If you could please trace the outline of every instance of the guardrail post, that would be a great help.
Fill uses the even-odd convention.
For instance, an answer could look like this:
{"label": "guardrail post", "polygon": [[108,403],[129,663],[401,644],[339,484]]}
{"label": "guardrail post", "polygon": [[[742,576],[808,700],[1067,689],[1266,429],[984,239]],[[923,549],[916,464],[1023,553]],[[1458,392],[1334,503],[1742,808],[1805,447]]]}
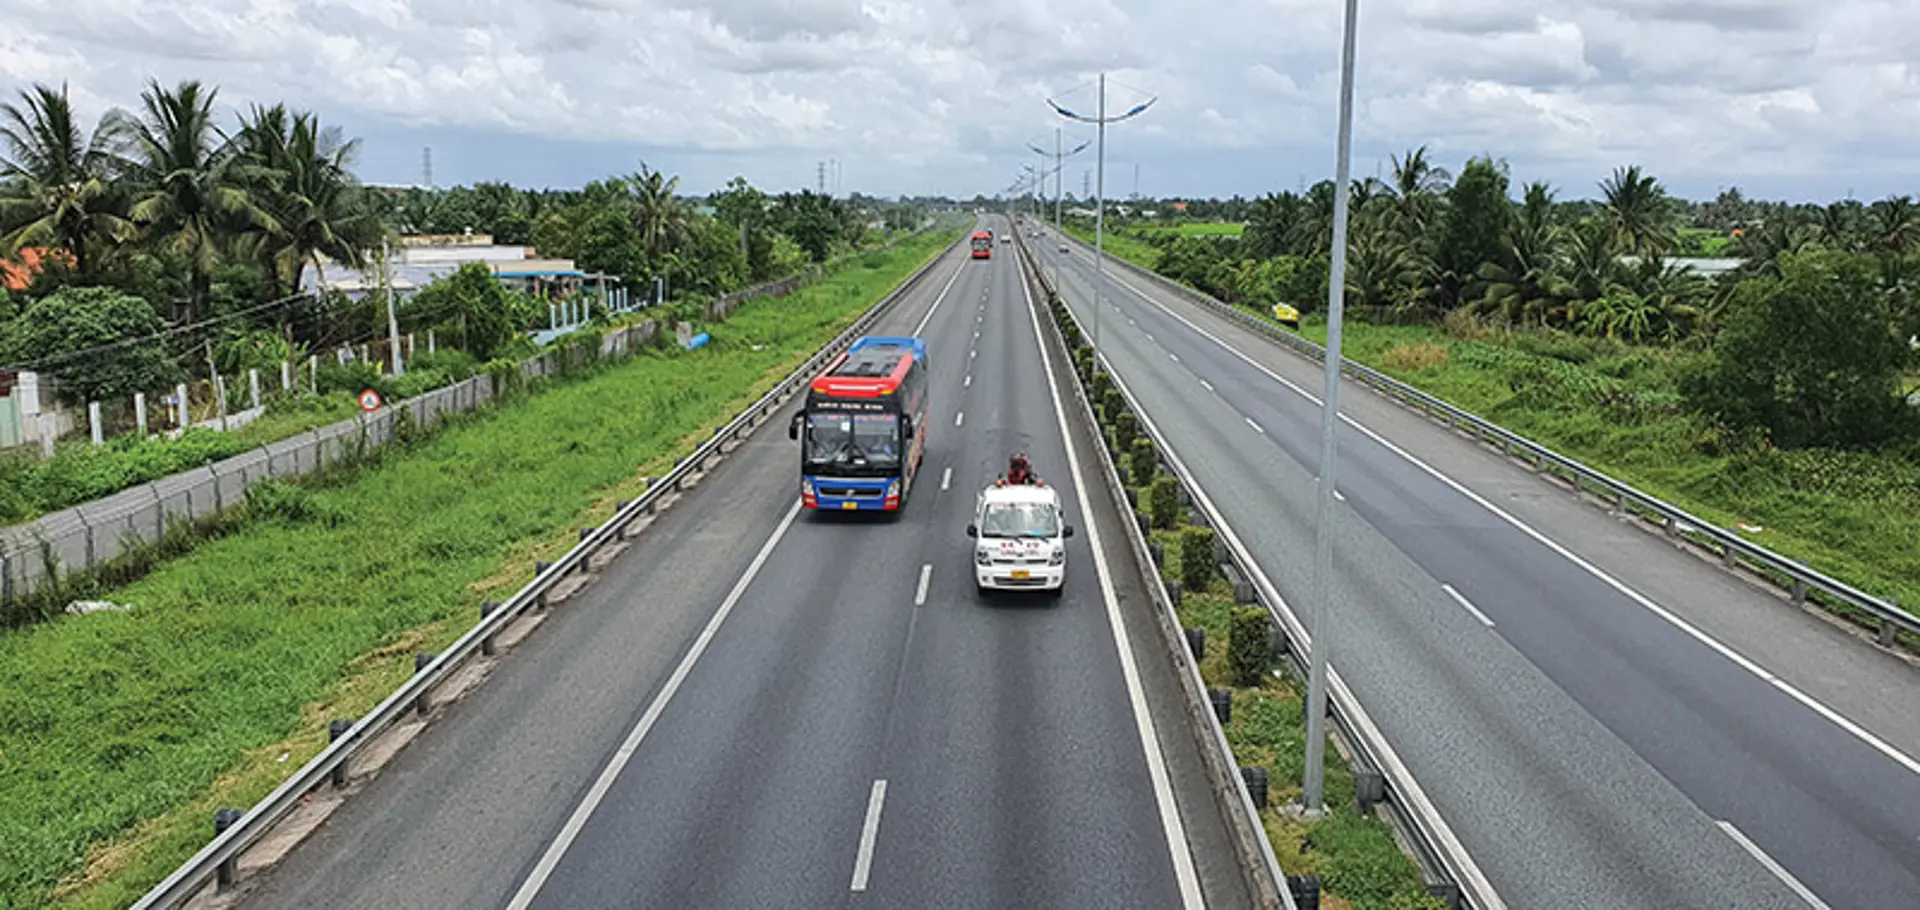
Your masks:
{"label": "guardrail post", "polygon": [[[492,613],[496,612],[502,604],[498,601],[487,600],[481,603],[479,611],[482,622],[486,621]],[[496,643],[494,637],[490,635],[482,639],[480,649],[482,656],[493,657],[496,653]]]}
{"label": "guardrail post", "polygon": [[1319,910],[1321,889],[1319,877],[1315,875],[1286,876],[1286,885],[1292,896],[1294,905],[1299,910]]}
{"label": "guardrail post", "polygon": [[[424,716],[432,709],[431,691],[423,691],[416,701],[416,710],[418,714]],[[429,665],[438,655],[431,652],[420,652],[415,654],[415,673],[417,674]]]}
{"label": "guardrail post", "polygon": [[1738,551],[1731,542],[1722,544],[1722,555],[1723,563],[1729,570],[1738,566]]}
{"label": "guardrail post", "polygon": [[1804,579],[1795,577],[1792,592],[1792,602],[1796,605],[1803,605],[1806,603],[1808,590],[1807,585]]}
{"label": "guardrail post", "polygon": [[[1880,622],[1878,633],[1879,643],[1883,646],[1891,648],[1897,643],[1898,627],[1892,619],[1883,617]],[[1886,601],[1892,607],[1898,610],[1898,602],[1896,598],[1887,596]]]}
{"label": "guardrail post", "polygon": [[1464,906],[1462,891],[1459,885],[1451,883],[1427,883],[1425,887],[1429,895],[1440,899],[1449,910],[1460,910]]}
{"label": "guardrail post", "polygon": [[1240,771],[1256,809],[1265,809],[1268,805],[1268,771],[1263,767],[1255,767],[1243,766]]}
{"label": "guardrail post", "polygon": [[[343,719],[334,719],[329,722],[328,730],[329,744],[336,742],[350,731],[355,721]],[[333,768],[330,774],[330,784],[337,788],[345,786],[347,782],[348,770],[347,760],[343,760]]]}
{"label": "guardrail post", "polygon": [[1371,811],[1374,805],[1385,799],[1385,777],[1378,771],[1362,769],[1354,771],[1353,778],[1357,813],[1363,815]]}
{"label": "guardrail post", "polygon": [[[623,522],[616,531],[616,539],[624,542],[627,538],[627,528],[630,522]],[[616,506],[616,516],[625,512],[632,504],[633,500],[618,500]]]}
{"label": "guardrail post", "polygon": [[[216,837],[224,832],[244,816],[244,812],[236,808],[222,808],[215,810],[214,827]],[[216,884],[218,890],[223,890],[232,885],[237,869],[237,854],[218,865],[216,872]]]}
{"label": "guardrail post", "polygon": [[[543,590],[536,599],[534,608],[538,611],[543,611],[547,609],[548,603],[546,592]],[[536,576],[543,574],[551,568],[554,563],[547,561],[536,561]]]}
{"label": "guardrail post", "polygon": [[1207,693],[1216,719],[1223,727],[1231,721],[1231,691],[1223,688],[1209,688]]}

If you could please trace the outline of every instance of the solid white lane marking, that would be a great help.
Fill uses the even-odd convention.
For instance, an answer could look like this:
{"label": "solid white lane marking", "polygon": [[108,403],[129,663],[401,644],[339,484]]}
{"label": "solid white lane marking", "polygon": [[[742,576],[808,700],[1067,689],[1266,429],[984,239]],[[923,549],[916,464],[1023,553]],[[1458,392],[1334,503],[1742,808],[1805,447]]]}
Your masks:
{"label": "solid white lane marking", "polygon": [[[1703,631],[1442,472],[1343,413],[1338,418],[1384,448],[1412,464],[1570,562],[1719,655],[1752,674],[1914,774],[1920,775],[1920,760],[1908,755],[1864,728]],[[1125,280],[1114,276],[1114,281],[1263,374],[1319,406],[1323,406],[1320,398],[1262,365],[1238,349],[1155,300]]]}
{"label": "solid white lane marking", "polygon": [[852,892],[862,892],[866,890],[872,863],[872,858],[887,787],[887,780],[877,778],[872,787],[855,863],[851,887]]}
{"label": "solid white lane marking", "polygon": [[797,499],[754,558],[630,733],[611,759],[507,906],[507,910],[526,910],[555,869],[594,811],[610,790],[616,779],[635,753],[747,589],[801,511],[801,504]]}
{"label": "solid white lane marking", "polygon": [[962,260],[956,268],[953,275],[942,289],[932,305],[915,328],[912,334],[919,337],[922,332],[958,278],[965,266],[965,260]]}
{"label": "solid white lane marking", "polygon": [[943,472],[940,488],[942,492],[949,489],[952,474],[952,470],[949,466]]}
{"label": "solid white lane marking", "polygon": [[1208,392],[1215,392],[1215,388],[1211,383],[1204,379],[1200,379],[1200,383]]}
{"label": "solid white lane marking", "polygon": [[[1463,846],[1444,818],[1349,689],[1335,666],[1328,664],[1329,686],[1338,703],[1350,706],[1350,716],[1365,738],[1382,746],[1381,759],[1402,789],[1403,798],[1414,811],[1427,820],[1446,855],[1460,867],[1458,874],[1476,898],[1475,904],[1489,910],[1506,910],[1506,906]],[[1311,648],[1311,633],[1302,625],[1256,559],[1249,559],[1253,579],[1271,603],[1276,605],[1293,636],[1307,649]],[[1251,553],[1229,524],[1222,524],[1217,530],[1235,551],[1245,554]],[[1211,514],[1221,514],[1196,479],[1192,484],[1194,498]],[[1176,451],[1169,448],[1164,454],[1180,476],[1194,478]],[[1150,416],[1140,411],[1138,418],[1152,436],[1163,438]],[[1124,392],[1127,384],[1116,372],[1112,381]]]}
{"label": "solid white lane marking", "polygon": [[1811,907],[1817,910],[1831,910],[1828,905],[1730,822],[1722,820],[1716,823],[1721,829],[1773,875]]}
{"label": "solid white lane marking", "polygon": [[1443,583],[1441,588],[1476,619],[1488,628],[1495,628],[1495,623],[1480,610],[1469,600],[1451,585],[1447,583]]}
{"label": "solid white lane marking", "polygon": [[1257,423],[1250,418],[1243,418],[1248,425],[1256,431],[1265,436],[1265,430]]}
{"label": "solid white lane marking", "polygon": [[915,599],[915,606],[924,605],[929,589],[931,568],[931,563],[923,565],[919,578]]}
{"label": "solid white lane marking", "polygon": [[1088,502],[1087,484],[1072,439],[1058,383],[1055,379],[1038,314],[1026,280],[1020,282],[1030,316],[1074,484],[1080,513],[1085,517],[1089,541],[1107,615],[1108,625],[1114,640],[1163,829],[1185,910],[1200,910],[1204,904],[1180,814],[1174,799],[1165,757],[1161,752],[1153,719],[1149,713],[1143,687],[1118,604],[1109,567],[1105,559],[1099,528]]}
{"label": "solid white lane marking", "polygon": [[955,426],[958,427],[962,425],[964,418],[964,412],[957,412]]}

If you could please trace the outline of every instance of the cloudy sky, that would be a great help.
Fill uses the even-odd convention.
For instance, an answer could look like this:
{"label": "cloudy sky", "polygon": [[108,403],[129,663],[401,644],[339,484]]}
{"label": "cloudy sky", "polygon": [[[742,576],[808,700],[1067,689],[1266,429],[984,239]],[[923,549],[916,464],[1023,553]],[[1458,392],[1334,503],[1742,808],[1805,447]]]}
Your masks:
{"label": "cloudy sky", "polygon": [[[522,185],[571,186],[648,161],[702,192],[738,174],[773,190],[812,186],[821,160],[836,160],[839,189],[872,193],[992,194],[1006,187],[1061,124],[1044,99],[1092,112],[1096,72],[1111,72],[1110,108],[1159,97],[1150,112],[1109,132],[1108,195],[1163,195],[1255,195],[1332,175],[1341,9],[1340,0],[724,0],[0,0],[0,93],[66,80],[84,111],[134,105],[147,78],[217,83],[223,107],[287,100],[362,138],[360,174],[373,183],[421,182],[423,149],[430,146],[436,184],[501,178]],[[1362,0],[1356,119],[1355,175],[1372,174],[1393,151],[1424,144],[1449,168],[1478,152],[1507,158],[1517,180],[1550,179],[1567,196],[1587,196],[1614,165],[1641,163],[1680,194],[1697,197],[1737,184],[1752,194],[1806,200],[1920,191],[1920,1],[1900,0]],[[1077,191],[1094,164],[1091,148],[1068,163],[1067,188]],[[1068,149],[1092,132],[1067,123]]]}

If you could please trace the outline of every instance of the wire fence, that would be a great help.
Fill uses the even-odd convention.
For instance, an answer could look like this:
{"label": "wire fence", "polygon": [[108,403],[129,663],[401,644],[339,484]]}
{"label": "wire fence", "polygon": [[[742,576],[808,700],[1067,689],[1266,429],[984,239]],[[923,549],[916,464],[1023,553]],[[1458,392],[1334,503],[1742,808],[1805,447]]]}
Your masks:
{"label": "wire fence", "polygon": [[[415,427],[434,427],[456,414],[475,411],[498,397],[494,375],[484,374],[218,461],[45,516],[31,522],[0,530],[0,604],[11,605],[44,590],[76,572],[95,571],[131,560],[175,534],[218,518],[246,502],[249,489],[265,479],[298,477],[363,457],[393,441],[402,412]],[[661,327],[651,320],[609,331],[601,338],[600,357],[615,360],[628,359],[656,338]],[[517,367],[521,383],[561,373],[585,360],[589,353],[577,347],[560,347],[523,362]],[[68,605],[69,612],[86,612],[87,605]]]}

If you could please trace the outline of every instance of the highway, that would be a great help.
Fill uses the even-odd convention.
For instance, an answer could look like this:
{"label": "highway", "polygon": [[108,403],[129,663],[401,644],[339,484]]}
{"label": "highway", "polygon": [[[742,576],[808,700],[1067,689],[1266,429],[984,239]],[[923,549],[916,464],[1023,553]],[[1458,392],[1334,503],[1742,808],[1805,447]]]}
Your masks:
{"label": "highway", "polygon": [[[1349,382],[1342,398],[1336,579],[1331,603],[1334,664],[1510,907],[1837,908],[1908,910],[1920,905],[1920,770],[1913,670],[1735,578],[1544,483],[1520,467]],[[1261,570],[1302,614],[1310,592],[1314,482],[1319,455],[1320,367],[1140,277],[1109,268],[1109,304],[1100,317],[1100,349],[1258,560]],[[1065,255],[1052,232],[1029,242],[1090,334],[1094,321],[1092,248],[1074,241]]]}
{"label": "highway", "polygon": [[[895,517],[818,515],[798,509],[798,448],[783,431],[794,406],[770,421],[499,663],[488,680],[445,712],[288,858],[249,887],[245,906],[354,908],[1141,907],[1245,906],[1248,902],[1192,736],[1183,725],[1174,678],[1104,490],[1081,499],[1069,439],[1090,477],[1091,437],[1076,423],[1064,438],[1030,306],[1009,245],[988,261],[969,261],[962,243],[882,321],[875,334],[919,334],[930,343],[931,404],[925,461],[903,512]],[[1072,525],[1067,592],[1060,600],[976,599],[966,527],[975,497],[1015,449],[1029,452],[1040,475],[1062,490]]]}

